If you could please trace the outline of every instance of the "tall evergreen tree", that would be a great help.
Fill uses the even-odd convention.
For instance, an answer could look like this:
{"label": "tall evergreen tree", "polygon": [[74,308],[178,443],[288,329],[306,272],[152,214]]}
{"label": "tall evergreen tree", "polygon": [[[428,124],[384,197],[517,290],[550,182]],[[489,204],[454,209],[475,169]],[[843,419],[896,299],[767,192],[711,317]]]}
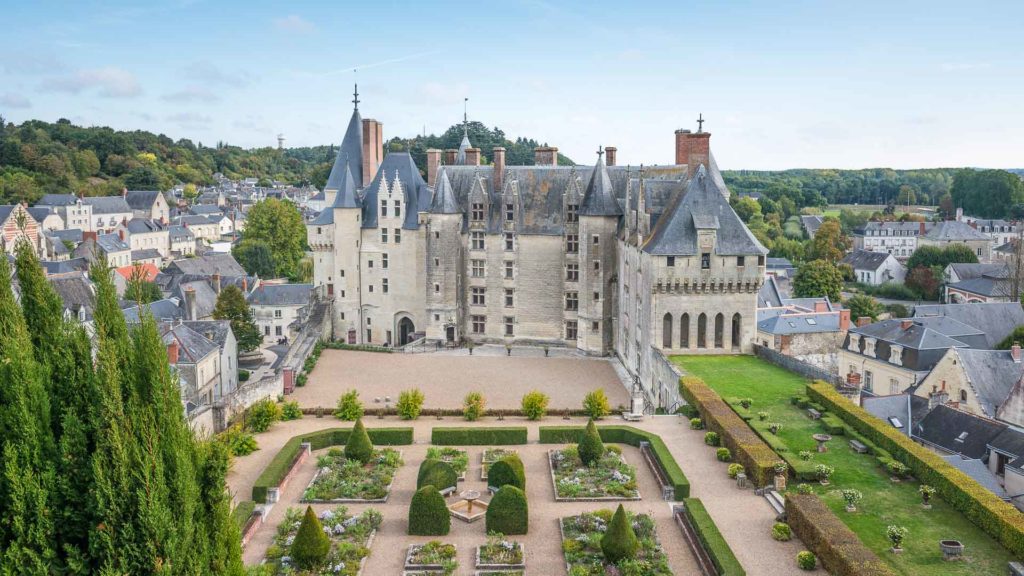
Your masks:
{"label": "tall evergreen tree", "polygon": [[263,337],[258,326],[253,319],[250,307],[241,289],[234,285],[227,285],[218,295],[213,315],[216,320],[230,320],[232,330],[238,343],[239,351],[247,352],[256,349],[262,342]]}

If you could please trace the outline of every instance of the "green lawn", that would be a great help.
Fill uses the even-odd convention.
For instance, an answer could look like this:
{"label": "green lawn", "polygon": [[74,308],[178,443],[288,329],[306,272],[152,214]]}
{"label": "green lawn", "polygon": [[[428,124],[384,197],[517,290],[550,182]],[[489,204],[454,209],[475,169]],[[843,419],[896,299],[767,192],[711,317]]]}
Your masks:
{"label": "green lawn", "polygon": [[[812,483],[814,490],[861,539],[868,546],[900,573],[908,575],[961,575],[1004,574],[1012,556],[995,541],[946,504],[933,498],[934,507],[929,511],[922,510],[915,480],[893,483],[872,456],[857,454],[847,444],[848,439],[838,435],[829,444],[829,451],[823,454],[815,453],[812,462],[833,466],[836,471],[828,487]],[[790,403],[792,395],[802,394],[807,381],[802,377],[751,356],[676,356],[671,360],[688,373],[700,377],[727,401],[742,398],[754,399],[749,412],[766,411],[770,413],[768,420],[782,423],[778,436],[794,455],[803,450],[814,451],[816,444],[811,435],[822,431],[821,425],[805,416],[805,412]],[[885,535],[886,526],[892,524],[904,526],[909,530],[902,555],[891,555]],[[951,538],[965,543],[965,561],[944,563],[937,541]],[[864,495],[856,513],[848,513],[839,491],[846,488],[858,488]],[[764,428],[755,416],[751,422],[755,429]]]}

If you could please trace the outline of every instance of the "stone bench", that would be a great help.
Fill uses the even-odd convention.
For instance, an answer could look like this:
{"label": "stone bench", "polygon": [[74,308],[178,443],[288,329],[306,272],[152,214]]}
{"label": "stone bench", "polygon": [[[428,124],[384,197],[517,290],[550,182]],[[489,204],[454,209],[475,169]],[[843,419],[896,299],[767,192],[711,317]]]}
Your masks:
{"label": "stone bench", "polygon": [[862,454],[866,454],[868,449],[867,446],[855,439],[851,439],[849,442],[849,446],[856,452]]}
{"label": "stone bench", "polygon": [[638,422],[643,420],[643,414],[639,413],[623,412],[621,416],[623,420],[631,422]]}
{"label": "stone bench", "polygon": [[813,408],[809,408],[808,407],[807,412],[809,416],[812,420],[817,420],[821,418],[821,413],[817,410]]}
{"label": "stone bench", "polygon": [[1008,568],[1010,576],[1024,576],[1024,564],[1017,562],[1009,562]]}

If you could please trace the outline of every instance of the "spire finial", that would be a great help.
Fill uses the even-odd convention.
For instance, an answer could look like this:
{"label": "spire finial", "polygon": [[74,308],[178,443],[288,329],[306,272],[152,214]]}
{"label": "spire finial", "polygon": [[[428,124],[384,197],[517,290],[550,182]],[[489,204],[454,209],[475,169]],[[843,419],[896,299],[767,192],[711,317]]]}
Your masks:
{"label": "spire finial", "polygon": [[599,145],[599,147],[597,153],[599,159],[603,156],[604,152],[603,146]]}
{"label": "spire finial", "polygon": [[468,97],[465,97],[464,100],[464,135],[468,135]]}
{"label": "spire finial", "polygon": [[355,83],[354,92],[354,97],[353,102],[355,111],[356,110],[358,110],[358,105],[360,101],[358,97],[358,85],[359,84]]}
{"label": "spire finial", "polygon": [[705,121],[702,116],[700,113],[697,121],[698,125],[698,133],[699,133],[703,132],[702,128]]}

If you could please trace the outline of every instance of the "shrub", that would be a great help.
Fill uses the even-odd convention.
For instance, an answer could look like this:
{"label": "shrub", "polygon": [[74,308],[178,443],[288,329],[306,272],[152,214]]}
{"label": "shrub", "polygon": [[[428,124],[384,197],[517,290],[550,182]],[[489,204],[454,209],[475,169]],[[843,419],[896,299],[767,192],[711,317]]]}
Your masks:
{"label": "shrub", "polygon": [[602,551],[607,562],[617,564],[622,561],[635,558],[639,546],[639,542],[623,506],[619,504],[600,542]]}
{"label": "shrub", "polygon": [[734,479],[741,473],[745,472],[743,465],[736,463],[730,464],[727,470],[729,477]]}
{"label": "shrub", "polygon": [[304,387],[308,380],[308,374],[302,372],[296,376],[295,382],[297,387]]}
{"label": "shrub", "polygon": [[[497,532],[506,535],[518,535],[527,534],[529,521],[528,514],[528,504],[525,492],[521,489],[512,485],[504,485],[490,501],[485,517],[485,528],[487,533]],[[489,479],[492,471],[488,471]]]}
{"label": "shrub", "polygon": [[817,561],[815,555],[809,551],[800,551],[797,555],[796,559],[798,567],[803,570],[810,571],[816,568]]}
{"label": "shrub", "polygon": [[487,485],[500,489],[507,485],[514,486],[521,490],[525,490],[525,469],[518,455],[513,454],[505,457],[490,465],[487,471]]}
{"label": "shrub", "polygon": [[677,409],[677,413],[687,418],[693,418],[699,416],[699,413],[695,406],[688,404],[683,404]]}
{"label": "shrub", "polygon": [[828,572],[837,576],[894,576],[894,571],[871,551],[831,510],[828,506],[815,495],[787,494],[785,501],[787,520],[793,532],[821,561],[824,567]]}
{"label": "shrub", "polygon": [[834,474],[834,467],[827,465],[823,464],[819,464],[815,466],[815,473],[819,480],[825,482],[829,481],[830,477]]}
{"label": "shrub", "polygon": [[788,465],[785,461],[779,460],[774,463],[772,467],[775,475],[780,476],[786,475],[788,471]]}
{"label": "shrub", "polygon": [[597,389],[587,394],[584,399],[583,404],[583,411],[594,420],[598,420],[603,418],[611,413],[610,403],[603,389]]}
{"label": "shrub", "polygon": [[346,392],[339,398],[336,409],[334,412],[334,416],[341,420],[350,421],[355,421],[360,419],[364,414],[363,406],[360,400],[358,391],[353,389]]}
{"label": "shrub", "polygon": [[249,379],[251,374],[248,370],[240,369],[238,371],[238,382],[247,382]]}
{"label": "shrub", "polygon": [[690,418],[690,429],[694,430],[698,430],[703,429],[704,425],[702,420],[698,417]]}
{"label": "shrub", "polygon": [[443,497],[435,486],[427,485],[418,489],[414,494],[410,504],[408,520],[408,531],[409,535],[432,536],[447,535],[450,529],[450,515]]}
{"label": "shrub", "polygon": [[330,549],[330,539],[325,533],[321,524],[311,506],[308,506],[289,551],[290,556],[299,567],[308,570],[315,568],[324,561]]}
{"label": "shrub", "polygon": [[779,431],[783,427],[781,423],[775,422],[771,422],[767,424],[767,427],[772,434],[777,435]]}
{"label": "shrub", "polygon": [[704,439],[705,444],[712,446],[718,446],[720,442],[719,435],[715,432],[710,431],[705,434]]}
{"label": "shrub", "polygon": [[281,419],[281,408],[273,399],[267,398],[257,402],[250,407],[246,416],[246,424],[248,429],[254,432],[259,433],[265,432],[275,422]]}
{"label": "shrub", "polygon": [[396,408],[400,419],[405,420],[415,420],[420,414],[424,401],[424,394],[418,389],[414,388],[400,392]]}
{"label": "shrub", "polygon": [[470,392],[465,397],[463,403],[463,416],[466,421],[476,421],[484,415],[485,401],[481,392]]}
{"label": "shrub", "polygon": [[894,476],[894,477],[901,478],[905,477],[909,470],[907,466],[896,460],[892,460],[887,463],[886,467],[888,472]]}
{"label": "shrub", "polygon": [[432,485],[438,490],[442,491],[447,489],[456,487],[458,480],[458,474],[450,464],[446,462],[428,458],[423,461],[419,468],[417,478],[417,490],[427,485]]}
{"label": "shrub", "polygon": [[758,419],[761,421],[765,421],[769,417],[769,413],[766,411],[759,411],[758,414]]}
{"label": "shrub", "polygon": [[908,533],[908,529],[905,527],[893,525],[888,525],[886,531],[886,536],[894,549],[900,549],[904,540]]}
{"label": "shrub", "polygon": [[723,462],[727,462],[731,459],[732,455],[729,449],[724,447],[719,447],[716,452],[716,460]]}
{"label": "shrub", "polygon": [[919,486],[918,492],[922,495],[922,502],[927,505],[930,501],[931,497],[935,494],[935,489],[928,485],[924,484]]}
{"label": "shrub", "polygon": [[347,459],[359,461],[364,464],[369,462],[373,454],[373,446],[365,428],[361,420],[357,420],[351,434],[349,435],[344,452]]}
{"label": "shrub", "polygon": [[863,494],[859,490],[853,489],[844,489],[840,492],[845,502],[848,507],[853,507],[857,505],[863,498]]}
{"label": "shrub", "polygon": [[789,541],[792,537],[792,531],[789,525],[783,522],[777,522],[773,525],[772,532],[772,538],[778,541]]}
{"label": "shrub", "polygon": [[804,483],[800,483],[802,484],[797,485],[796,490],[798,494],[804,495],[811,494],[813,491],[812,487],[808,484]]}
{"label": "shrub", "polygon": [[593,419],[588,422],[583,436],[577,446],[579,456],[583,464],[588,467],[595,463],[604,455],[605,449]]}
{"label": "shrub", "polygon": [[686,498],[684,502],[684,512],[704,548],[707,552],[718,573],[727,576],[745,576],[745,572],[728,544],[707,512],[701,500]]}
{"label": "shrub", "polygon": [[801,460],[804,461],[809,461],[813,458],[813,453],[809,451],[803,450],[805,451],[800,451],[798,455]]}
{"label": "shrub", "polygon": [[300,419],[303,414],[301,409],[297,401],[291,401],[283,403],[281,413],[281,419],[285,421]]}
{"label": "shrub", "polygon": [[521,407],[524,414],[529,420],[539,420],[545,416],[549,401],[549,397],[541,392],[535,390],[523,395],[521,402]]}
{"label": "shrub", "polygon": [[244,456],[250,454],[258,449],[258,444],[252,434],[244,430],[239,423],[228,428],[216,436],[217,440],[223,444],[232,456]]}
{"label": "shrub", "polygon": [[749,409],[753,403],[753,400],[750,398],[744,398],[739,401],[739,402],[741,406],[745,409]]}
{"label": "shrub", "polygon": [[527,444],[527,427],[508,427],[454,428],[436,427],[432,429],[431,443],[435,445],[463,446],[476,445],[488,445],[486,446]]}

